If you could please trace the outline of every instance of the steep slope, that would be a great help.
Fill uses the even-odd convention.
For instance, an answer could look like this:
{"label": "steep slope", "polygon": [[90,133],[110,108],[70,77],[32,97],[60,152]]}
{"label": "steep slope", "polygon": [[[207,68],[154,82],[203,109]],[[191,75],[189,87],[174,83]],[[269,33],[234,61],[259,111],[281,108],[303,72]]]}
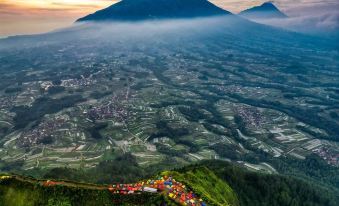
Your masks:
{"label": "steep slope", "polygon": [[[196,182],[200,172],[207,174],[203,179],[208,181],[212,176],[228,185],[232,192],[227,195],[228,202],[232,202],[232,195],[229,194],[235,194],[240,206],[248,206],[252,205],[261,206],[285,206],[296,205],[333,206],[338,205],[339,201],[338,193],[338,189],[325,189],[318,185],[294,178],[280,175],[273,175],[256,172],[252,172],[233,164],[222,161],[210,160],[212,161],[204,161],[196,165],[189,166],[175,171],[180,174],[178,178],[183,178],[189,182]],[[212,193],[217,190],[218,192],[219,182],[213,182],[213,186],[204,186],[200,185],[209,194],[213,194],[212,198],[221,202],[219,196]],[[212,171],[213,175],[206,171],[206,167],[208,171]],[[197,192],[201,190],[196,189]]]}
{"label": "steep slope", "polygon": [[237,196],[229,185],[224,181],[219,178],[210,170],[206,167],[197,167],[193,169],[180,172],[163,172],[163,175],[169,175],[174,177],[175,179],[188,185],[201,197],[205,200],[208,200],[209,204],[214,205],[235,206],[240,205],[238,201]]}
{"label": "steep slope", "polygon": [[78,22],[87,21],[103,21],[126,20],[135,20],[156,19],[179,18],[201,17],[208,16],[225,15],[230,13],[218,7],[206,0],[123,0],[105,9],[101,10],[77,20]]}
{"label": "steep slope", "polygon": [[[198,206],[209,205],[238,206],[239,204],[236,196],[228,184],[217,177],[213,172],[206,168],[202,167],[180,173],[171,171],[164,172],[159,176],[131,184],[103,185],[88,184],[68,181],[46,180],[41,180],[20,176],[4,175],[0,175],[0,200],[5,206],[54,205],[134,205],[180,205],[187,201],[189,201]],[[168,187],[170,182],[172,189],[162,189],[161,185]],[[150,192],[149,188],[157,188],[157,192]],[[142,185],[136,192],[137,185]],[[127,189],[133,187],[135,189]]]}
{"label": "steep slope", "polygon": [[[337,205],[338,201],[335,191],[326,190],[318,186],[297,179],[276,175],[271,175],[254,172],[250,172],[236,165],[220,161],[206,161],[198,164],[175,170],[162,172],[160,176],[172,177],[176,181],[182,183],[199,197],[203,199],[207,205],[224,206],[247,206],[252,205],[263,206],[267,205],[278,206],[299,205],[332,206]],[[0,202],[5,206],[56,205],[80,205],[84,206],[116,205],[180,205],[180,201],[173,201],[181,198],[170,197],[170,193],[164,193],[160,191],[156,193],[149,193],[145,192],[130,194],[112,194],[109,189],[111,185],[102,185],[88,184],[76,182],[64,181],[53,184],[49,183],[45,180],[41,180],[20,176],[0,176]]]}
{"label": "steep slope", "polygon": [[267,2],[263,4],[259,6],[258,6],[245,10],[240,13],[240,15],[247,18],[259,19],[263,19],[282,18],[286,18],[287,16],[277,8],[274,4],[270,2]]}
{"label": "steep slope", "polygon": [[162,194],[152,193],[144,193],[136,195],[127,195],[111,194],[108,189],[108,185],[99,185],[87,184],[75,182],[63,181],[62,184],[46,186],[46,180],[41,180],[20,176],[0,176],[0,202],[2,206],[32,206],[36,205],[57,206],[91,206],[114,205],[161,205],[166,203],[168,205],[176,205],[175,203],[165,198]]}

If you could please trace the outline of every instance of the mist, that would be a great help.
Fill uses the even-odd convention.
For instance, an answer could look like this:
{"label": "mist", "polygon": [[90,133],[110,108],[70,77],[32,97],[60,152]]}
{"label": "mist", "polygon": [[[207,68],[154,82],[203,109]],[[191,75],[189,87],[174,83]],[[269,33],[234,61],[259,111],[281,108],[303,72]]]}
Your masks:
{"label": "mist", "polygon": [[[167,47],[174,47],[178,50],[187,47],[193,47],[197,45],[212,44],[224,41],[229,42],[229,44],[250,45],[259,49],[264,44],[286,44],[286,42],[298,44],[307,44],[315,42],[316,39],[277,28],[256,23],[239,17],[235,15],[228,16],[222,16],[187,19],[163,20],[152,20],[132,22],[122,21],[94,23],[92,22],[76,23],[67,28],[37,35],[28,35],[11,37],[0,40],[0,51],[44,48],[49,50],[62,51],[71,46],[81,48],[81,51],[85,53],[106,51],[104,52],[124,50],[132,50],[136,47],[151,49],[153,50],[160,46]],[[321,43],[322,47],[327,44]]]}
{"label": "mist", "polygon": [[250,25],[253,24],[235,16],[224,17],[216,17],[202,18],[186,19],[164,20],[151,20],[134,22],[122,21],[94,23],[93,22],[75,23],[72,26],[46,33],[35,35],[25,35],[9,37],[0,41],[0,48],[11,47],[34,47],[43,45],[60,44],[72,41],[91,41],[111,43],[119,41],[128,41],[128,43],[139,41],[146,43],[163,40],[166,41],[177,41],[183,38],[196,39],[209,34],[216,34],[222,32],[230,33],[235,32],[240,28],[239,23],[243,25]]}
{"label": "mist", "polygon": [[289,9],[288,18],[278,19],[254,19],[255,22],[277,27],[279,27],[293,31],[309,34],[323,36],[333,36],[338,35],[339,27],[339,14],[338,10],[339,4],[336,3],[327,5],[307,6],[301,6]]}

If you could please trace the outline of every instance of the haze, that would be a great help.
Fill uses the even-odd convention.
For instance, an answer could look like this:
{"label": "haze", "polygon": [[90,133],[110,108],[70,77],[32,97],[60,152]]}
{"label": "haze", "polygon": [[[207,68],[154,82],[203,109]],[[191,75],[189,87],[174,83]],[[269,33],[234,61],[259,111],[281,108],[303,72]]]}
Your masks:
{"label": "haze", "polygon": [[[78,18],[110,5],[118,1],[112,0],[42,0],[0,0],[0,37],[23,34],[41,33],[68,26],[72,24]],[[338,3],[334,0],[302,0],[297,2],[290,0],[278,0],[273,2],[280,7],[285,12],[290,15],[295,16],[302,13],[302,11],[311,9],[314,14],[313,8],[317,9],[317,13],[325,11],[329,12],[330,8],[335,8]],[[247,8],[263,3],[266,0],[256,0],[252,1],[248,0],[210,0],[215,4],[229,11],[236,13]]]}

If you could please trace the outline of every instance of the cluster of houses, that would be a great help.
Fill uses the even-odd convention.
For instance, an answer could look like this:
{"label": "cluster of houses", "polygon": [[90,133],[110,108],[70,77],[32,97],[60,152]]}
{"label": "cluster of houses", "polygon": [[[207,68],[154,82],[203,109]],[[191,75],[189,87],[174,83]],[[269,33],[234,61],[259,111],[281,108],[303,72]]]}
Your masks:
{"label": "cluster of houses", "polygon": [[20,147],[27,147],[38,144],[44,143],[48,143],[48,138],[52,138],[51,137],[55,131],[59,129],[66,123],[67,119],[66,119],[62,116],[63,117],[58,117],[54,119],[48,120],[43,122],[35,128],[26,132],[23,132],[19,138],[16,144]]}
{"label": "cluster of houses", "polygon": [[94,120],[101,120],[114,118],[116,120],[120,122],[122,122],[126,121],[129,115],[129,113],[126,107],[126,106],[121,103],[123,101],[122,98],[126,98],[125,97],[117,95],[118,96],[113,96],[111,100],[108,103],[94,107],[84,113],[87,113],[88,118]]}
{"label": "cluster of houses", "polygon": [[4,96],[0,98],[0,109],[3,109],[8,108],[14,105],[13,104],[13,103],[16,97],[17,96]]}
{"label": "cluster of houses", "polygon": [[221,85],[213,87],[220,92],[229,93],[243,93],[243,88],[239,86],[234,85],[230,85],[224,86],[225,85]]}
{"label": "cluster of houses", "polygon": [[314,149],[313,152],[318,155],[325,160],[328,164],[336,166],[339,166],[339,154],[337,152],[333,151],[332,152],[330,148],[322,147],[321,147]]}
{"label": "cluster of houses", "polygon": [[61,86],[66,87],[78,87],[89,86],[95,83],[95,80],[92,78],[85,78],[84,77],[77,79],[73,79],[63,80]]}
{"label": "cluster of houses", "polygon": [[246,122],[246,125],[251,126],[255,128],[260,128],[264,121],[263,114],[262,116],[260,112],[258,109],[245,107],[243,106],[239,106],[241,107],[237,107],[236,110],[237,115],[239,115],[242,119],[242,120]]}

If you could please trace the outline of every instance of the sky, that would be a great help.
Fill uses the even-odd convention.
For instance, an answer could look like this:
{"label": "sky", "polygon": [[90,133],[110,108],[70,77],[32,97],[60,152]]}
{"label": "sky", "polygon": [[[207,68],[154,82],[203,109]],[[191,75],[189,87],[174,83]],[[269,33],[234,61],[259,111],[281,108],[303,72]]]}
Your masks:
{"label": "sky", "polygon": [[[13,35],[41,33],[69,26],[77,19],[95,11],[109,6],[119,0],[0,0],[0,37]],[[290,16],[299,16],[317,13],[325,13],[338,10],[339,5],[338,0],[274,0],[273,2],[283,11]],[[236,13],[253,6],[259,5],[268,0],[209,0],[213,3],[231,12]]]}

